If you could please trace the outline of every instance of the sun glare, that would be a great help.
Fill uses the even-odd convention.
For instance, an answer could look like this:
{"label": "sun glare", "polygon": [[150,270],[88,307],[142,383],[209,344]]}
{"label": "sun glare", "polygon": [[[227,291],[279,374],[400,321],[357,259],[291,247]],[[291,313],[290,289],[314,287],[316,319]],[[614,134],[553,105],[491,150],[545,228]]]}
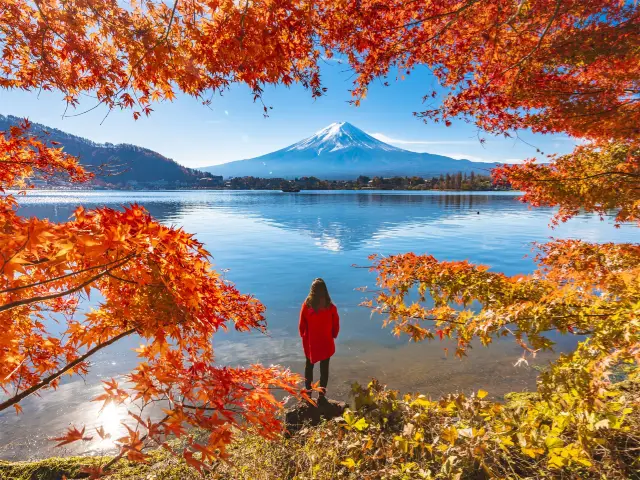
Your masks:
{"label": "sun glare", "polygon": [[126,416],[126,409],[122,406],[117,406],[113,403],[108,405],[99,413],[97,421],[97,428],[103,427],[104,433],[110,435],[110,438],[105,438],[103,441],[103,446],[113,445],[113,441],[121,435],[124,428],[121,423]]}

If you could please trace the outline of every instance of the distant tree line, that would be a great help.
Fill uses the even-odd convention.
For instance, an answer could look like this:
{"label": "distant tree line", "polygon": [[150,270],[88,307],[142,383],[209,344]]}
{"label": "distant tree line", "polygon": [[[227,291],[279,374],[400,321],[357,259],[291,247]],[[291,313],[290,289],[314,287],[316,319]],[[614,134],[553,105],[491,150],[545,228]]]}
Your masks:
{"label": "distant tree line", "polygon": [[302,190],[365,190],[369,189],[384,190],[445,190],[468,191],[507,190],[508,187],[494,185],[490,176],[471,173],[456,172],[456,173],[424,178],[419,176],[405,177],[398,176],[385,178],[377,176],[373,177],[361,176],[354,180],[322,180],[316,177],[303,177],[290,180],[281,178],[237,177],[231,179],[226,182],[224,188],[238,190],[278,190],[284,188],[296,187]]}

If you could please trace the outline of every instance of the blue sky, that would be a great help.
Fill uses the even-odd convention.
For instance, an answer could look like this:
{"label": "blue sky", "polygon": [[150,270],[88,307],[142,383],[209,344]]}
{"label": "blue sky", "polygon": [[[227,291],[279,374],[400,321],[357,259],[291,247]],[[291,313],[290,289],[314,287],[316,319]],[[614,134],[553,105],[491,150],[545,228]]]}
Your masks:
{"label": "blue sky", "polygon": [[[534,135],[527,132],[519,133],[523,141],[482,135],[487,141],[484,146],[480,145],[476,128],[456,120],[451,127],[433,123],[425,124],[411,114],[421,110],[423,96],[437,87],[435,80],[426,68],[419,68],[401,82],[391,78],[389,87],[383,87],[381,81],[375,81],[360,108],[348,104],[353,77],[347,66],[333,60],[322,64],[323,85],[329,89],[326,96],[313,100],[309,92],[298,86],[288,88],[280,86],[266,88],[263,98],[266,104],[273,107],[267,119],[262,116],[262,104],[254,102],[247,86],[236,85],[222,95],[214,98],[210,108],[191,98],[181,94],[171,103],[155,104],[152,116],[134,121],[130,111],[112,111],[103,122],[107,110],[101,107],[83,115],[63,119],[64,105],[60,92],[43,93],[0,90],[0,113],[19,116],[99,142],[128,143],[150,148],[188,167],[205,166],[258,156],[290,145],[334,122],[347,121],[382,140],[407,150],[427,152],[478,161],[516,162],[536,155],[536,146],[546,153],[566,153],[572,150],[575,142],[563,135]],[[77,109],[77,114],[95,105],[88,97]]]}

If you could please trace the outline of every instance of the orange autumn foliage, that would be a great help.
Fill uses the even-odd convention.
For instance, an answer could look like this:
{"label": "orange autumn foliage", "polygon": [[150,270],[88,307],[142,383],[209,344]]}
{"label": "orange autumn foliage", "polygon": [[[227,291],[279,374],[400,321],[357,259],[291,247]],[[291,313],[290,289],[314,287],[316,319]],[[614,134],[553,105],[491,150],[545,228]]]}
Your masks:
{"label": "orange autumn foliage", "polygon": [[[165,408],[165,417],[159,421],[152,421],[130,412],[136,433],[118,440],[122,454],[132,459],[141,458],[141,450],[149,444],[162,444],[168,435],[184,435],[187,426],[226,431],[243,417],[269,435],[278,430],[279,403],[275,401],[271,389],[280,387],[294,395],[297,376],[273,367],[254,366],[246,370],[216,366],[211,338],[216,331],[230,327],[243,331],[264,329],[263,306],[251,296],[242,294],[212,270],[208,252],[188,232],[156,223],[141,206],[133,205],[121,211],[104,208],[88,211],[79,207],[70,221],[58,224],[42,219],[20,217],[15,210],[15,199],[9,196],[2,199],[0,214],[1,222],[2,284],[0,288],[0,323],[4,326],[0,339],[0,383],[7,397],[0,404],[0,411],[15,405],[27,396],[44,388],[55,388],[63,374],[87,373],[90,356],[131,333],[140,336],[144,344],[137,350],[142,362],[124,378],[126,385],[120,387],[115,380],[105,382],[105,393],[97,398],[105,404],[139,400],[146,406],[157,404]],[[78,309],[81,298],[99,293],[100,301],[96,307],[82,315]],[[83,438],[73,426],[67,435],[57,439],[62,444]],[[209,445],[211,455],[225,452],[217,439]],[[50,325],[56,321],[64,326],[62,334],[50,334]]]}
{"label": "orange autumn foliage", "polygon": [[[131,109],[135,119],[151,113],[153,102],[172,100],[179,90],[206,103],[234,82],[245,83],[259,100],[265,85],[301,83],[315,96],[322,95],[318,63],[322,55],[343,54],[355,72],[354,103],[360,103],[373,79],[397,72],[399,77],[424,64],[431,69],[446,93],[424,91],[426,106],[416,116],[448,124],[459,117],[492,134],[511,135],[520,128],[540,133],[562,133],[583,140],[574,152],[542,165],[531,162],[497,169],[494,177],[526,192],[524,199],[535,205],[559,205],[558,220],[566,220],[583,209],[605,215],[614,209],[618,222],[639,221],[640,19],[638,3],[615,0],[385,0],[246,0],[176,0],[172,3],[132,0],[128,6],[116,0],[6,0],[0,3],[0,88],[60,91],[75,116],[81,94],[96,96],[96,107]],[[268,435],[276,431],[278,406],[269,390],[275,385],[293,393],[297,377],[275,368],[230,369],[215,367],[210,337],[230,323],[240,330],[263,329],[263,307],[249,296],[243,295],[212,271],[207,252],[190,234],[157,224],[139,205],[122,210],[77,210],[71,221],[60,224],[18,216],[15,197],[5,196],[0,204],[2,280],[0,295],[0,383],[7,395],[0,408],[16,407],[29,393],[55,386],[63,373],[85,373],[89,356],[110,343],[134,333],[144,338],[140,364],[122,383],[107,381],[101,402],[137,401],[171,405],[160,422],[132,415],[134,428],[118,441],[121,456],[141,461],[145,446],[161,443],[168,434],[183,435],[187,425],[211,430],[207,445],[189,444],[182,456],[200,470],[230,442],[230,427],[243,417]],[[508,277],[465,262],[439,262],[432,257],[409,254],[376,261],[381,283],[387,290],[373,303],[397,329],[417,339],[453,336],[462,354],[473,337],[488,342],[502,334],[512,335],[529,352],[551,346],[547,330],[592,335],[542,377],[541,392],[549,394],[551,408],[565,408],[569,401],[580,443],[593,442],[593,416],[601,413],[614,366],[638,363],[638,246],[557,241],[540,247],[539,269],[529,277]],[[0,135],[0,188],[22,187],[28,175],[65,175],[78,182],[90,175],[58,146],[28,137],[25,126]],[[79,298],[95,290],[101,297],[100,306],[84,315],[78,311]],[[52,313],[65,320],[64,336],[50,335],[44,321]],[[430,296],[437,306],[407,303],[407,291],[416,285],[425,300]],[[73,427],[59,442],[84,439],[84,430]],[[480,313],[464,307],[473,300],[482,306]]]}
{"label": "orange autumn foliage", "polygon": [[311,89],[314,95],[321,95],[318,65],[319,51],[315,49],[313,40],[316,11],[311,3],[299,0],[255,1],[238,2],[230,0],[201,1],[179,0],[172,3],[131,0],[129,5],[113,0],[102,1],[72,0],[6,0],[0,6],[0,37],[3,43],[3,54],[0,60],[0,88],[58,90],[64,93],[67,105],[76,107],[81,93],[93,93],[99,105],[133,109],[135,117],[152,112],[150,104],[162,100],[173,100],[178,89],[207,103],[211,94],[225,89],[233,82],[245,82],[258,97],[264,84],[300,82]]}
{"label": "orange autumn foliage", "polygon": [[24,180],[36,174],[42,178],[49,178],[59,175],[63,175],[71,181],[76,182],[83,182],[88,180],[93,176],[78,164],[78,159],[65,153],[62,147],[53,142],[48,143],[29,134],[30,124],[26,119],[19,125],[12,127],[10,131],[0,135],[0,185],[3,189],[9,187],[18,187],[22,188],[26,186]]}

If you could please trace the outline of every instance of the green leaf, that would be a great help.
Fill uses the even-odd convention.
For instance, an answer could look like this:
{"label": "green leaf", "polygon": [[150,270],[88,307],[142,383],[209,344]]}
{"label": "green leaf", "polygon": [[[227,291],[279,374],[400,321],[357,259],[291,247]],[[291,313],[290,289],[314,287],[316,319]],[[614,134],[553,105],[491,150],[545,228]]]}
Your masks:
{"label": "green leaf", "polygon": [[347,410],[343,413],[343,417],[349,426],[352,426],[355,420],[355,416],[354,415],[350,410]]}

